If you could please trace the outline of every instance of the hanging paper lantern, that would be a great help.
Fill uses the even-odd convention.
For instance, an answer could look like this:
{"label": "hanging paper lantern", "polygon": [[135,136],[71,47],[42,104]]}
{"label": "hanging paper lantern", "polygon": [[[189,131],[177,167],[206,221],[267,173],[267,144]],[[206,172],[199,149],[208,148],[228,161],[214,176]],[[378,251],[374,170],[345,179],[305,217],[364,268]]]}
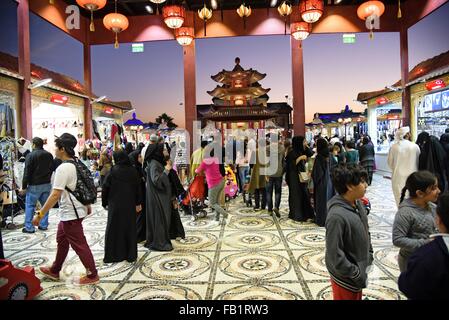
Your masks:
{"label": "hanging paper lantern", "polygon": [[246,18],[250,16],[252,11],[250,6],[246,7],[245,3],[244,3],[236,10],[238,14],[241,18],[243,18],[244,25],[244,29],[246,29]]}
{"label": "hanging paper lantern", "polygon": [[185,11],[184,7],[177,5],[167,5],[163,7],[162,12],[164,20],[164,21],[168,27],[173,29],[180,28],[184,22],[185,12]]}
{"label": "hanging paper lantern", "polygon": [[284,16],[284,34],[286,34],[287,18],[292,12],[292,7],[288,1],[284,1],[277,9],[279,13],[283,18]]}
{"label": "hanging paper lantern", "polygon": [[[373,19],[379,19],[382,14],[384,13],[385,9],[385,5],[380,1],[367,1],[363,3],[358,7],[357,12],[358,17],[362,20]],[[370,39],[373,39],[374,35],[373,30],[374,27],[370,23],[370,36],[369,34]]]}
{"label": "hanging paper lantern", "polygon": [[117,13],[112,13],[108,14],[104,17],[103,22],[104,26],[109,30],[113,31],[115,34],[115,41],[114,48],[118,48],[119,47],[118,38],[118,33],[122,32],[128,28],[129,24],[127,17],[121,14]]}
{"label": "hanging paper lantern", "polygon": [[311,32],[311,28],[312,30],[311,24],[310,24],[306,22],[297,22],[291,24],[291,35],[297,40],[304,40],[308,37]]}
{"label": "hanging paper lantern", "polygon": [[206,24],[209,19],[211,19],[212,15],[212,10],[208,9],[205,3],[204,6],[201,10],[198,10],[198,15],[200,18],[200,19],[204,20],[204,36],[206,36]]}
{"label": "hanging paper lantern", "polygon": [[175,29],[175,36],[178,43],[183,46],[187,46],[191,44],[194,38],[194,29],[191,27],[179,27],[181,28]]}
{"label": "hanging paper lantern", "polygon": [[95,29],[93,21],[93,11],[99,10],[103,8],[106,4],[108,0],[76,0],[77,4],[81,7],[85,8],[91,12],[91,16],[90,31],[94,33]]}
{"label": "hanging paper lantern", "polygon": [[301,0],[299,10],[300,8],[300,14],[303,20],[308,23],[313,23],[319,20],[323,13],[324,9],[324,4],[323,0]]}

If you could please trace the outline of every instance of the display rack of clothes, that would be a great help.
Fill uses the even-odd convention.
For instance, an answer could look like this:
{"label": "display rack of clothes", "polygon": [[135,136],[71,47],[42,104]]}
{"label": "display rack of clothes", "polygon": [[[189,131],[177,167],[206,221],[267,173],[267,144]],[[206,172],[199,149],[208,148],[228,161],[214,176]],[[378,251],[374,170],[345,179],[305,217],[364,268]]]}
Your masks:
{"label": "display rack of clothes", "polygon": [[[17,193],[18,187],[15,166],[17,159],[17,145],[15,139],[10,137],[4,137],[0,139],[0,151],[3,161],[3,175],[0,190],[0,197],[2,202],[1,207],[2,217],[4,221],[6,217],[11,216],[11,222],[8,226],[8,228],[14,228],[14,216],[22,209],[18,205],[18,197]],[[8,210],[4,207],[8,205]]]}
{"label": "display rack of clothes", "polygon": [[14,116],[14,112],[10,105],[6,103],[0,102],[0,137],[11,136],[14,134],[15,127]]}

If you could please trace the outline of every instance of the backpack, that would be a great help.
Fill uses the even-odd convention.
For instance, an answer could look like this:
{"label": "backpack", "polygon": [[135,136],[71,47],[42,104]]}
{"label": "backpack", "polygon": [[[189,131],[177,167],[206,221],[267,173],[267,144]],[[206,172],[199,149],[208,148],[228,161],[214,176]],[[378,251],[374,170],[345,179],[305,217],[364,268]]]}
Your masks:
{"label": "backpack", "polygon": [[[75,190],[71,190],[66,186],[66,190],[75,197],[78,201],[84,205],[89,205],[95,203],[97,198],[97,189],[96,187],[90,171],[81,161],[77,160],[69,160],[64,162],[71,163],[76,167],[77,180]],[[76,214],[79,220],[77,211],[71,198],[70,198]]]}

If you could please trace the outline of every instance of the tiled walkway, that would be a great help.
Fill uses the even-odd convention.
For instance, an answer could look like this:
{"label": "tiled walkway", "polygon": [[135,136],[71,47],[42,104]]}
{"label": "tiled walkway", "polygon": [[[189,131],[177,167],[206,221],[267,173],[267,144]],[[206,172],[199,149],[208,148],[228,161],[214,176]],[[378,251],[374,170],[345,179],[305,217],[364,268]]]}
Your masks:
{"label": "tiled walkway", "polygon": [[[309,223],[297,223],[288,219],[287,207],[288,190],[284,187],[281,208],[281,219],[274,219],[265,211],[256,212],[244,206],[240,198],[232,201],[227,226],[221,226],[209,216],[193,223],[188,217],[182,217],[186,233],[186,239],[173,242],[175,250],[168,253],[150,251],[139,243],[139,254],[137,263],[103,264],[104,236],[107,212],[97,205],[94,215],[86,219],[84,226],[89,244],[94,254],[102,281],[97,285],[78,288],[71,284],[73,279],[83,273],[84,269],[76,255],[71,249],[59,282],[54,282],[45,278],[37,271],[44,290],[36,299],[253,299],[332,299],[328,275],[324,263],[324,229]],[[369,219],[375,258],[374,267],[369,276],[369,286],[364,292],[364,299],[384,299],[393,300],[404,299],[397,288],[397,277],[399,273],[396,259],[398,250],[391,244],[391,229],[395,210],[390,181],[376,175],[368,193],[373,207]],[[38,231],[34,234],[23,234],[20,229],[2,232],[6,257],[19,267],[30,265],[36,267],[51,263],[55,257],[57,216],[53,213],[50,218],[50,228],[47,232]],[[23,222],[23,216],[18,216],[15,222]]]}

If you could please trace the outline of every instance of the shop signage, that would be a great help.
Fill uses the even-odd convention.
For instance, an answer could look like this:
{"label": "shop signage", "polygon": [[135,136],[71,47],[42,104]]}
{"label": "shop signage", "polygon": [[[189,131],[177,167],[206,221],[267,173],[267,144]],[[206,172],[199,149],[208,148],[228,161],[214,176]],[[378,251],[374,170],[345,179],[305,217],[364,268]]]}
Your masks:
{"label": "shop signage", "polygon": [[390,101],[385,97],[380,97],[376,99],[376,103],[379,105],[382,105],[387,103]]}
{"label": "shop signage", "polygon": [[105,111],[105,113],[110,114],[112,114],[114,110],[113,108],[106,108]]}
{"label": "shop signage", "polygon": [[132,52],[135,53],[139,53],[144,52],[144,44],[142,43],[136,43],[132,44]]}
{"label": "shop signage", "polygon": [[52,94],[50,98],[50,101],[54,103],[63,104],[67,104],[68,100],[69,99],[65,96],[57,94]]}
{"label": "shop signage", "polygon": [[428,91],[429,91],[442,88],[446,86],[445,82],[444,81],[440,79],[437,79],[426,83],[425,85]]}
{"label": "shop signage", "polygon": [[445,110],[449,108],[449,90],[444,90],[446,91],[434,92],[436,93],[427,94],[424,99],[424,112]]}
{"label": "shop signage", "polygon": [[351,44],[356,42],[355,34],[343,34],[343,43],[347,44]]}

